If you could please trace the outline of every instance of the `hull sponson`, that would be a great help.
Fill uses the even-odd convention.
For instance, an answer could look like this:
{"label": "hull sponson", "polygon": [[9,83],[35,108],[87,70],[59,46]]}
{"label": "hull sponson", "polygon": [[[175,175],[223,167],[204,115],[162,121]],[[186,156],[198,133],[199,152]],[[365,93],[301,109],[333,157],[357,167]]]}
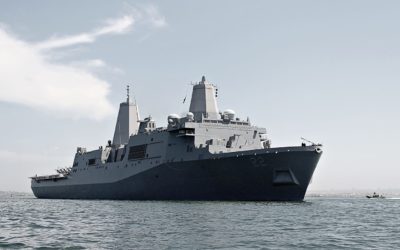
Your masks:
{"label": "hull sponson", "polygon": [[[113,183],[69,185],[68,179],[56,182],[52,185],[31,184],[35,197],[42,198],[69,199],[106,199],[129,200],[229,200],[252,201],[302,201],[321,154],[311,150],[279,152],[279,154],[266,153],[238,156],[234,155],[213,159],[165,163],[148,170]],[[283,183],[276,179],[278,171],[285,171],[294,177],[295,183]]]}

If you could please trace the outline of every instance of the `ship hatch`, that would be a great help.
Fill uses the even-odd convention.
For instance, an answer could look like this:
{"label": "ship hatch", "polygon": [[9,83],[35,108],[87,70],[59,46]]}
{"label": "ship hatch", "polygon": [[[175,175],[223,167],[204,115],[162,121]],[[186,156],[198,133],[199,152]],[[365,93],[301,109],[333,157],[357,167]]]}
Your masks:
{"label": "ship hatch", "polygon": [[139,145],[130,147],[129,151],[128,160],[144,159],[146,157],[147,145],[148,144],[142,144],[144,145]]}

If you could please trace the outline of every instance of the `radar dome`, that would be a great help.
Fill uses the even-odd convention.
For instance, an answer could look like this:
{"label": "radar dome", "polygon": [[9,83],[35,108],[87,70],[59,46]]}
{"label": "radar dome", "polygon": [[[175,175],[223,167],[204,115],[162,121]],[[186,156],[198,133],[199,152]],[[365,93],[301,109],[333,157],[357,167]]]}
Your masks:
{"label": "radar dome", "polygon": [[168,116],[168,122],[169,124],[176,123],[177,120],[181,118],[180,117],[178,114],[171,114],[169,115]]}
{"label": "radar dome", "polygon": [[193,121],[194,119],[194,114],[192,112],[188,112],[186,116],[189,121]]}
{"label": "radar dome", "polygon": [[235,117],[235,111],[231,110],[232,109],[229,109],[225,110],[223,114],[225,114],[223,115],[229,119],[229,120],[233,120]]}

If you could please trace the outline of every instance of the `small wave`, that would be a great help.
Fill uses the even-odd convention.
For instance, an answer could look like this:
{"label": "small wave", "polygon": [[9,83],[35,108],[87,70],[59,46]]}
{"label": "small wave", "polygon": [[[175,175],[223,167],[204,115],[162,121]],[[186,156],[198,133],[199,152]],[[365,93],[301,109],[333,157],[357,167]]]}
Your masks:
{"label": "small wave", "polygon": [[[60,246],[56,247],[40,247],[34,248],[37,250],[49,250],[58,249],[62,247]],[[69,247],[63,247],[63,249],[74,250],[86,249],[84,248],[86,247],[78,246],[73,246]]]}
{"label": "small wave", "polygon": [[73,250],[86,249],[85,247],[79,246],[70,246],[72,247],[67,247],[64,249],[69,250]]}
{"label": "small wave", "polygon": [[387,198],[385,199],[396,200],[400,200],[400,197],[389,197],[391,198]]}
{"label": "small wave", "polygon": [[12,243],[4,242],[0,241],[0,248],[26,248],[27,246],[25,244],[21,243]]}
{"label": "small wave", "polygon": [[30,222],[32,223],[29,223],[28,227],[31,228],[48,228],[48,227],[38,224],[34,222]]}

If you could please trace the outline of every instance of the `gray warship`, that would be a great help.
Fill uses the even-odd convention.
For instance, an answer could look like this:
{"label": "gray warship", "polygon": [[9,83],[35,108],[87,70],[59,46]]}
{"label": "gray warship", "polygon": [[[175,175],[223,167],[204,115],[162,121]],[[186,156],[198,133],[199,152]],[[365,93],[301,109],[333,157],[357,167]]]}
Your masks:
{"label": "gray warship", "polygon": [[204,76],[200,82],[193,84],[192,94],[189,111],[185,116],[169,114],[167,127],[157,127],[155,122],[150,116],[140,120],[138,105],[130,100],[128,87],[127,100],[120,104],[113,140],[93,151],[88,151],[82,147],[78,147],[71,167],[57,170],[57,174],[31,177],[31,188],[36,198],[61,199],[104,199],[127,200],[224,200],[247,201],[302,201],[315,169],[322,153],[321,145],[313,143],[302,143],[298,146],[280,147],[272,147],[265,128],[252,125],[248,119],[244,120],[237,118],[233,110],[219,111],[216,100],[217,92],[216,85],[209,83]]}

